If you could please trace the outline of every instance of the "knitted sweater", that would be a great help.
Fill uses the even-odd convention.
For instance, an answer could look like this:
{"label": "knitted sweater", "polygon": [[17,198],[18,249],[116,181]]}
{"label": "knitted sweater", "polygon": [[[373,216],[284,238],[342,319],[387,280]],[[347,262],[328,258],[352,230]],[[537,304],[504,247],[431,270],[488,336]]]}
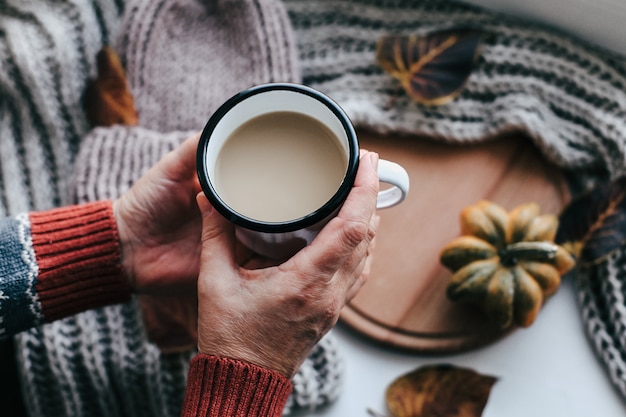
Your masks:
{"label": "knitted sweater", "polygon": [[[0,254],[2,269],[0,277],[0,337],[7,337],[39,324],[63,318],[88,309],[128,301],[130,297],[130,289],[121,264],[117,229],[110,202],[104,201],[5,218],[0,221],[0,246],[4,249]],[[182,416],[237,416],[243,413],[247,416],[276,416],[281,414],[291,388],[289,380],[278,373],[242,361],[199,354],[192,359]]]}
{"label": "knitted sweater", "polygon": [[[382,132],[412,133],[459,145],[489,139],[512,130],[526,133],[548,160],[560,166],[569,177],[574,196],[595,183],[626,175],[626,62],[623,57],[551,29],[495,14],[483,9],[448,0],[337,0],[284,0],[293,33],[286,26],[283,39],[295,39],[296,45],[281,41],[282,47],[297,47],[297,65],[302,71],[302,81],[329,94],[344,108],[356,125]],[[0,148],[0,209],[5,215],[70,202],[69,194],[88,202],[120,192],[137,177],[126,173],[129,168],[139,169],[135,161],[152,162],[177,143],[183,129],[197,130],[200,126],[153,123],[135,129],[119,127],[88,132],[79,104],[87,75],[93,76],[95,55],[102,43],[112,43],[123,8],[122,1],[62,1],[42,6],[39,1],[12,0],[0,4]],[[178,415],[189,356],[161,354],[146,342],[136,308],[130,303],[82,314],[21,334],[17,339],[22,385],[32,415]],[[493,33],[482,50],[480,61],[460,97],[438,108],[420,106],[402,95],[395,97],[393,107],[387,105],[398,90],[396,83],[375,64],[374,54],[377,38],[388,33],[417,34],[455,25],[478,27]],[[581,317],[593,346],[618,390],[626,396],[626,344],[624,340],[626,271],[626,251],[624,247],[611,258],[576,277]],[[324,367],[337,354],[333,343],[310,356],[309,366],[294,381],[295,400],[311,408],[333,399],[339,392],[336,366]],[[139,70],[129,81],[136,90],[154,77],[168,80],[168,71],[158,71],[144,55],[125,62]],[[150,18],[166,8],[163,1],[154,1],[151,13],[139,13],[140,8],[131,7],[123,14],[146,17],[139,34],[155,34]],[[149,411],[135,404],[135,398],[151,398],[153,406]],[[148,35],[133,50],[161,50],[148,42]],[[145,89],[146,99],[137,97],[139,110],[153,108]],[[144,65],[154,69],[148,77],[138,75]],[[214,70],[230,76],[235,65]],[[159,35],[180,35],[180,31],[155,31]],[[252,7],[262,10],[266,2],[258,1]],[[272,80],[271,71],[263,70],[265,80]],[[168,95],[161,91],[158,101],[167,101]],[[98,393],[98,404],[87,401]],[[251,49],[267,54],[267,47]]]}

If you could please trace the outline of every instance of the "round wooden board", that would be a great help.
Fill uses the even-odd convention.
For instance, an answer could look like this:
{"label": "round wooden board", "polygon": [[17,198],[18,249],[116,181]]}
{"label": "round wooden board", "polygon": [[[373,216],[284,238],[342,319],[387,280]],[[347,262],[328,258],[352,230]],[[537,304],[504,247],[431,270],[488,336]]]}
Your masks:
{"label": "round wooden board", "polygon": [[529,140],[521,135],[511,135],[474,145],[452,145],[415,137],[382,136],[368,132],[359,132],[361,148],[377,151],[382,158],[400,163],[409,173],[411,183],[408,197],[401,205],[379,211],[381,221],[377,234],[377,243],[371,276],[358,294],[342,312],[341,320],[357,331],[379,342],[420,352],[453,352],[485,345],[503,336],[502,332],[494,328],[482,314],[471,306],[450,302],[444,294],[451,273],[439,263],[439,254],[442,247],[460,234],[459,214],[462,208],[484,199],[497,203],[509,210],[520,204],[533,201],[539,204],[543,213],[559,213],[570,198],[565,179],[558,168],[549,164]]}

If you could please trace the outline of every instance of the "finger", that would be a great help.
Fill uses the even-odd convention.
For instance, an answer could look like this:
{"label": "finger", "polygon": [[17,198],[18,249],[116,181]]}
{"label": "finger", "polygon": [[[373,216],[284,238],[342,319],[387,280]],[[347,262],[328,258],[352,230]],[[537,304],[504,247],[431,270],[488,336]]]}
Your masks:
{"label": "finger", "polygon": [[[373,239],[372,219],[375,214],[378,193],[380,184],[377,171],[378,163],[378,154],[371,152],[366,152],[362,155],[360,164],[353,187],[337,216],[340,219],[361,224],[367,229],[369,240]],[[355,240],[354,244],[360,243]]]}
{"label": "finger", "polygon": [[200,134],[199,132],[184,140],[184,142],[175,149],[164,156],[160,163],[164,164],[166,172],[168,172],[168,176],[174,181],[186,181],[190,178],[195,178],[199,188],[199,181],[197,181],[196,168],[196,155]]}
{"label": "finger", "polygon": [[200,136],[200,132],[197,133],[188,138],[178,147],[176,151],[178,152],[180,160],[184,163],[183,165],[186,172],[191,171],[189,170],[195,171],[196,167],[196,155]]}
{"label": "finger", "polygon": [[202,229],[201,238],[202,244],[201,267],[203,273],[209,273],[209,267],[216,270],[224,267],[233,268],[235,264],[235,246],[234,225],[217,212],[211,205],[203,192],[201,192],[195,197],[202,216]]}
{"label": "finger", "polygon": [[[358,292],[367,281],[372,271],[372,267],[376,243],[377,238],[374,238],[367,248],[367,252],[362,264],[354,272],[354,273],[358,274],[358,278],[348,289],[346,293],[346,302],[348,302],[355,297]],[[373,230],[377,230],[380,220],[380,216],[374,215],[372,219],[371,226]]]}
{"label": "finger", "polygon": [[[353,187],[339,214],[340,218],[343,214],[355,212],[360,208],[364,209],[364,214],[368,221],[375,211],[376,203],[375,199],[379,190],[379,180],[377,171],[379,158],[377,153],[364,151],[361,156],[360,161],[359,168],[356,175]],[[364,207],[361,206],[362,203],[366,203]]]}
{"label": "finger", "polygon": [[345,303],[348,303],[355,297],[367,280],[371,271],[371,256],[369,255],[364,258],[359,266],[354,272],[356,278],[352,284],[347,290],[345,294]]}
{"label": "finger", "polygon": [[378,238],[376,237],[378,233],[377,233],[380,223],[381,218],[378,214],[374,214],[372,217],[370,224],[370,228],[374,231],[374,236],[370,242],[370,244],[368,250],[368,254],[372,254],[375,250],[377,245]]}
{"label": "finger", "polygon": [[377,170],[378,154],[368,152],[363,155],[353,187],[337,217],[331,220],[320,232],[310,245],[306,247],[292,258],[295,262],[308,262],[312,268],[331,275],[342,266],[364,239],[370,241],[374,238],[375,232],[371,227],[371,221],[375,211],[379,184]]}

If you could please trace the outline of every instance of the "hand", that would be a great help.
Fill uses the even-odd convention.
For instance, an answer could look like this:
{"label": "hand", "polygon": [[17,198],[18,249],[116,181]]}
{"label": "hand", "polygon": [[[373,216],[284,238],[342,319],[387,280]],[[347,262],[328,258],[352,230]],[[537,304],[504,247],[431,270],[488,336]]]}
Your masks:
{"label": "hand", "polygon": [[138,299],[146,332],[149,340],[157,346],[162,353],[188,352],[197,348],[197,331],[198,327],[197,312],[197,292],[192,293],[183,295],[140,295]]}
{"label": "hand", "polygon": [[[379,182],[377,174],[378,155],[364,151],[353,189],[337,216],[327,224],[311,244],[280,265],[254,269],[240,265],[237,259],[237,246],[233,225],[212,208],[202,192],[197,199],[203,218],[201,266],[198,283],[198,348],[200,353],[223,356],[244,360],[281,373],[287,377],[292,377],[313,347],[335,324],[343,307],[358,291],[369,274],[374,237],[378,221],[375,211]],[[259,264],[262,260],[247,259],[250,265]]]}
{"label": "hand", "polygon": [[195,135],[184,142],[176,149],[168,154],[136,182],[130,190],[112,204],[117,223],[122,252],[122,261],[132,289],[139,294],[164,295],[175,295],[182,294],[195,296],[201,249],[200,241],[202,220],[195,198],[201,188],[196,173],[196,149],[200,135]]}

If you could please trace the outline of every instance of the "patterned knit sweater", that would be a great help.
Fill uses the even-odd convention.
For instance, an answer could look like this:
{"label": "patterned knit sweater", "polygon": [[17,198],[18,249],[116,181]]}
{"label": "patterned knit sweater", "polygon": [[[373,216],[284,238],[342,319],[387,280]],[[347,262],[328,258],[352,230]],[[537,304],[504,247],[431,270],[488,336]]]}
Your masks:
{"label": "patterned knit sweater", "polygon": [[[574,196],[594,184],[626,175],[626,60],[599,47],[532,23],[515,20],[455,1],[439,0],[285,0],[303,82],[330,94],[344,108],[356,125],[382,132],[412,133],[455,144],[482,141],[516,129],[528,135],[547,159],[561,167],[570,180]],[[128,17],[133,8],[123,11],[123,1],[60,1],[43,6],[39,1],[12,0],[0,3],[0,210],[6,215],[73,202],[70,196],[89,201],[122,191],[136,176],[121,175],[120,166],[137,168],[135,161],[144,158],[146,165],[176,144],[181,131],[197,127],[153,124],[133,129],[120,127],[90,132],[79,105],[86,78],[94,75],[95,54],[103,43],[112,43],[122,12]],[[132,303],[81,314],[24,333],[16,339],[22,386],[31,415],[119,416],[125,415],[176,416],[179,412],[190,355],[162,355],[145,341],[136,308]],[[394,107],[387,106],[398,85],[375,64],[374,54],[377,38],[388,33],[417,34],[457,25],[479,27],[492,33],[463,93],[453,102],[436,108],[421,106],[402,96],[394,98]],[[616,387],[626,398],[626,343],[622,335],[626,319],[626,247],[604,262],[576,276],[581,316],[593,346]],[[335,346],[330,344],[310,356],[309,365],[294,382],[294,402],[311,408],[333,399],[339,392],[338,378],[325,379],[329,357],[336,357]],[[130,83],[137,89],[152,78],[140,76]],[[147,23],[139,26],[140,34],[150,34],[154,26]],[[151,398],[149,409],[136,403],[136,398]],[[141,66],[149,62],[140,57],[126,63]],[[154,1],[152,11],[158,13],[166,2]],[[216,73],[233,75],[232,66],[218,69]],[[150,108],[150,95],[137,101]],[[152,134],[150,141],[138,139]]]}

